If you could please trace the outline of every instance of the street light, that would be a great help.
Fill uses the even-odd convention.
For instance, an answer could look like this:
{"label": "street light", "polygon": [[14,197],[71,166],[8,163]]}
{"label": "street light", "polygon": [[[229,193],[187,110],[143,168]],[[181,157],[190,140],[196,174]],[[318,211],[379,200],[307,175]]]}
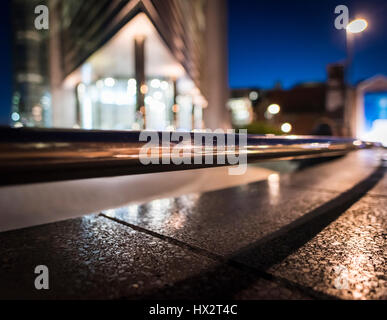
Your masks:
{"label": "street light", "polygon": [[346,38],[347,60],[346,65],[347,71],[347,79],[349,83],[349,70],[352,62],[353,46],[353,34],[361,33],[362,32],[367,28],[368,24],[366,20],[362,18],[358,18],[350,22],[346,27]]}
{"label": "street light", "polygon": [[346,29],[347,32],[352,33],[359,33],[363,31],[367,28],[368,24],[366,20],[361,18],[351,21],[347,26]]}
{"label": "street light", "polygon": [[349,73],[350,67],[352,63],[353,47],[353,35],[359,33],[363,32],[367,27],[368,26],[368,22],[363,18],[359,18],[354,20],[347,24],[346,29],[346,43],[347,59],[346,63],[347,75],[347,80],[349,83]]}
{"label": "street light", "polygon": [[349,100],[350,92],[350,74],[353,56],[353,47],[354,35],[363,32],[367,28],[368,24],[367,20],[362,18],[358,18],[347,24],[346,29],[346,54],[347,54],[345,66],[345,80],[347,89],[345,95],[344,125],[346,132],[346,134],[350,135],[352,134],[350,126],[350,104]]}

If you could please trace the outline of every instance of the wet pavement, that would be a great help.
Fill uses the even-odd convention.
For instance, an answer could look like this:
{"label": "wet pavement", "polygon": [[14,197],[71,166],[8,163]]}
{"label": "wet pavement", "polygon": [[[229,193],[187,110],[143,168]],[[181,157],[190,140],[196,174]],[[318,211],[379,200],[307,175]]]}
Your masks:
{"label": "wet pavement", "polygon": [[195,192],[205,192],[267,179],[273,171],[253,166],[247,166],[246,174],[238,176],[228,175],[228,167],[220,167],[172,172],[165,172],[124,176],[51,182],[10,186],[0,186],[0,200],[2,211],[0,215],[0,232],[44,224],[83,216],[87,213],[99,212],[105,209],[121,207],[133,203],[142,203],[161,198],[174,197]]}
{"label": "wet pavement", "polygon": [[[375,151],[365,150],[293,173],[272,174],[265,180],[219,190],[154,200],[141,204],[106,210],[96,214],[40,226],[0,233],[0,298],[51,298],[144,299],[151,298],[174,299],[220,298],[251,299],[387,299],[386,265],[387,251],[387,181],[386,168]],[[50,290],[38,290],[34,289],[35,265],[47,265],[50,273]]]}

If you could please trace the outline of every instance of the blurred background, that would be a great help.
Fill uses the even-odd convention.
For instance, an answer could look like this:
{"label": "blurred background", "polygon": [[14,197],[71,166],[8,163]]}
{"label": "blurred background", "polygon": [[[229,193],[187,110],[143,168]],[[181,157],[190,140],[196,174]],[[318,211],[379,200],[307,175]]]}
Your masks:
{"label": "blurred background", "polygon": [[[387,2],[380,0],[358,1],[325,1],[176,0],[8,0],[3,2],[1,13],[1,57],[0,118],[1,124],[16,127],[44,127],[123,130],[197,130],[221,128],[247,128],[249,133],[264,134],[310,134],[348,136],[387,143]],[[349,12],[349,22],[363,19],[351,29],[335,29],[335,8],[339,5],[347,5]],[[34,12],[38,5],[47,5],[49,16],[48,29],[38,29],[35,23],[40,14]]]}

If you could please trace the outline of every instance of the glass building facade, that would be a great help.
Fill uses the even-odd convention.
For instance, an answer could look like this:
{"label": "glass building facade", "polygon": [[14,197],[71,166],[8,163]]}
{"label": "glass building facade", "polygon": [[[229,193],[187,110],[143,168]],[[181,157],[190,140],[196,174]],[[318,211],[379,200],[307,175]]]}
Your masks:
{"label": "glass building facade", "polygon": [[[216,97],[227,94],[227,78],[221,90],[211,90],[211,82],[206,71],[208,63],[207,36],[211,34],[218,38],[214,32],[209,32],[209,27],[216,26],[216,20],[211,15],[212,23],[208,24],[208,10],[219,11],[212,1],[204,0],[187,1],[183,0],[126,0],[120,1],[98,0],[94,1],[82,0],[12,0],[13,22],[13,48],[15,59],[13,100],[11,122],[14,127],[29,126],[119,130],[191,130],[204,128],[204,110],[208,104],[207,92]],[[49,10],[49,30],[37,30],[33,24],[36,15],[34,11],[37,5],[45,5]],[[224,98],[221,104],[222,112],[227,113]],[[227,53],[218,50],[217,59]],[[213,81],[214,85],[219,87],[219,81]],[[213,93],[222,90],[222,95]],[[220,66],[223,72],[227,66]],[[221,1],[217,1],[219,6],[223,5]]]}

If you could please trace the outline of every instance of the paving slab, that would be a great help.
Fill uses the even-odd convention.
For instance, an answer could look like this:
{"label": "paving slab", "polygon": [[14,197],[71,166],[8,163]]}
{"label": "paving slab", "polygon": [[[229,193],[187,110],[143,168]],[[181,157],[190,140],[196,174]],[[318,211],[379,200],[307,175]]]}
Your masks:
{"label": "paving slab", "polygon": [[138,203],[166,197],[173,197],[194,192],[201,192],[225,188],[260,180],[265,180],[272,171],[262,168],[248,166],[245,175],[233,176],[228,175],[229,167],[218,167],[201,169],[155,173],[124,176],[86,179],[7,186],[0,186],[0,201],[2,210],[0,216],[0,231],[7,231],[79,217],[105,209],[127,205],[133,202]]}
{"label": "paving slab", "polygon": [[[203,193],[195,193],[172,198],[154,200],[144,204],[127,206],[119,208],[102,211],[105,215],[188,243],[221,255],[232,255],[286,226],[307,214],[314,213],[320,206],[322,211],[332,211],[337,206],[350,205],[364,195],[373,192],[375,188],[381,189],[386,180],[380,167],[367,165],[374,160],[373,154],[365,150],[332,162],[307,169],[290,176],[273,174],[266,180],[230,188]],[[347,169],[353,164],[357,164],[356,174]],[[289,177],[296,186],[288,185]],[[340,186],[331,186],[335,184]]]}
{"label": "paving slab", "polygon": [[[344,158],[297,172],[289,183],[283,175],[271,174],[267,180],[204,193],[196,193],[103,211],[103,217],[95,215],[24,229],[0,233],[0,298],[97,299],[156,299],[236,298],[241,299],[296,299],[325,298],[386,299],[386,216],[387,200],[383,192],[386,184],[385,168],[375,163],[373,154],[369,152]],[[34,268],[38,265],[46,265],[50,271],[50,290],[36,290]],[[314,179],[313,170],[334,183],[334,170],[347,170],[351,163],[356,164],[353,174],[336,175],[337,185],[324,185],[324,178]]]}
{"label": "paving slab", "polygon": [[132,205],[116,209],[102,211],[103,214],[116,219],[178,240],[222,256],[232,256],[241,249],[254,243],[285,226],[335,197],[334,193],[294,189],[282,186],[278,181],[263,181],[245,185],[201,194],[197,193],[178,197],[155,200],[139,205]]}
{"label": "paving slab", "polygon": [[367,196],[356,203],[342,215],[311,240],[286,258],[282,262],[271,267],[268,271],[276,276],[285,278],[299,284],[330,295],[345,299],[387,299],[387,203],[387,199]]}
{"label": "paving slab", "polygon": [[[364,179],[374,171],[378,166],[387,166],[387,161],[382,161],[383,154],[387,155],[387,152],[382,150],[361,150],[352,152],[345,156],[329,161],[324,162],[314,166],[307,167],[304,169],[293,173],[281,174],[281,184],[301,188],[312,188],[310,189],[338,192],[343,192],[349,189]],[[368,194],[387,196],[387,185],[386,180],[381,180]]]}
{"label": "paving slab", "polygon": [[[369,237],[385,237],[385,233],[380,234],[381,229],[373,226],[371,222],[386,218],[385,197],[371,195],[374,188],[384,184],[387,178],[385,174],[386,168],[382,166],[372,166],[363,165],[356,168],[357,173],[362,172],[362,181],[358,178],[345,181],[345,185],[340,192],[310,188],[306,186],[297,188],[281,183],[281,176],[270,177],[267,181],[252,183],[242,186],[200,194],[192,194],[175,198],[162,199],[145,204],[104,211],[105,215],[146,231],[152,232],[184,242],[196,248],[200,248],[262,272],[272,272],[272,268],[286,259],[308,243],[321,236],[329,249],[331,240],[328,236],[325,240],[323,231],[348,212],[352,212],[352,207],[364,197],[369,201],[374,198],[376,202],[368,206],[370,220],[360,220],[369,231]],[[296,276],[292,278],[287,272],[287,268],[282,266],[284,272],[272,273],[277,279],[283,279],[307,289],[317,291],[330,297],[347,298],[341,293],[330,289],[326,286],[319,287],[307,279],[310,266],[302,268],[296,266],[288,272],[293,272],[305,281],[298,281]],[[358,222],[351,218],[346,222],[347,228],[337,228],[343,237],[350,237],[357,230],[350,227]],[[385,255],[386,249],[380,247],[375,252],[371,250],[370,257],[380,262]],[[377,284],[377,293],[363,296],[367,298],[378,298],[385,295],[381,289],[383,285],[383,278]],[[340,262],[324,252],[326,259],[332,259],[331,267],[341,268]],[[310,258],[304,253],[295,257],[301,261]],[[379,277],[384,270],[376,269],[373,276]],[[347,253],[344,249],[342,254],[353,255],[349,247]],[[320,278],[311,277],[317,283],[323,283]],[[352,297],[357,297],[351,290]]]}
{"label": "paving slab", "polygon": [[[163,240],[137,231],[106,218],[91,215],[76,219],[36,227],[1,233],[0,238],[0,299],[133,299],[156,298],[167,299],[240,298],[251,297],[272,299],[311,298],[296,288],[292,289],[272,281],[263,279],[258,275],[239,270],[233,267]],[[49,270],[49,290],[36,290],[33,283],[38,275],[33,272],[37,265],[46,265]]]}

